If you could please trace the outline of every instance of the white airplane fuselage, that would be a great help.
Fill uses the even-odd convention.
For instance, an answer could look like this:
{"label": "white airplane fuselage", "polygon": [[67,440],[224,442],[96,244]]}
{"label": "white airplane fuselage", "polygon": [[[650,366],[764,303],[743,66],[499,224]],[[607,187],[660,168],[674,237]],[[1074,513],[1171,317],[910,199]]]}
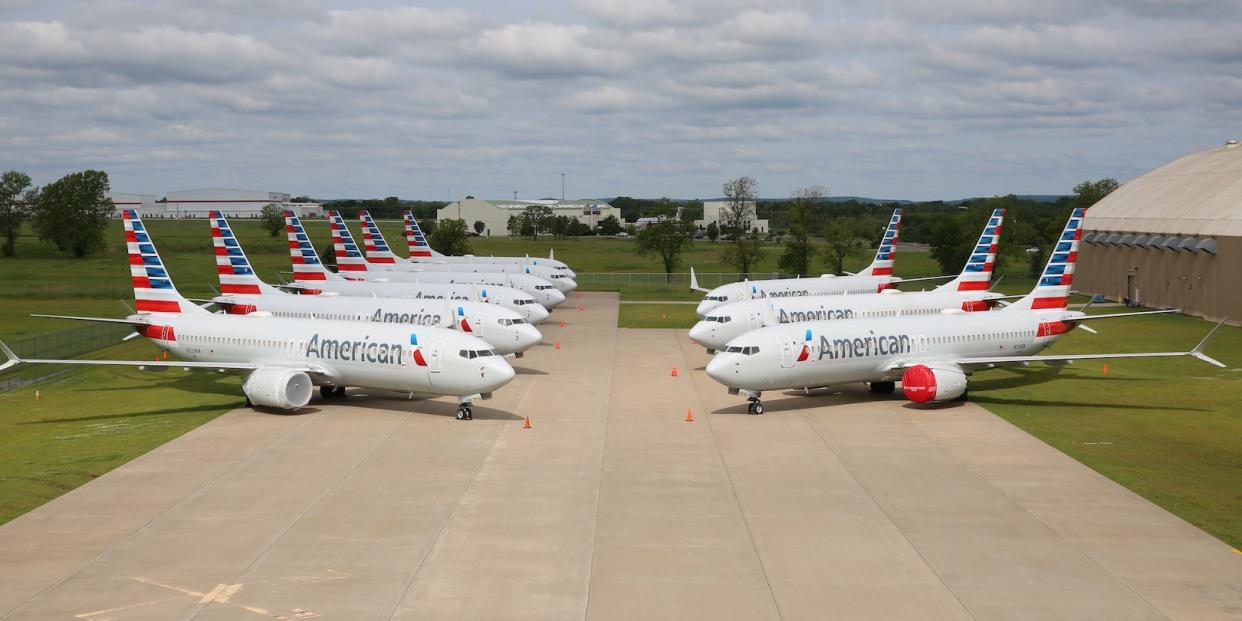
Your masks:
{"label": "white airplane fuselage", "polygon": [[576,273],[565,263],[555,259],[528,257],[482,256],[467,255],[463,256],[451,256],[441,255],[433,257],[409,257],[408,261],[417,265],[432,263],[459,264],[510,264],[548,267],[558,271],[572,280],[576,278]]}
{"label": "white airplane fuselage", "polygon": [[[143,331],[159,346],[186,361],[256,363],[263,369],[300,364],[323,369],[313,376],[316,384],[366,387],[409,392],[462,396],[492,392],[512,379],[515,372],[503,357],[493,354],[478,357],[476,352],[491,352],[491,346],[475,336],[437,327],[412,327],[381,323],[279,318],[257,314],[239,316],[203,314],[163,316],[146,315],[154,323]],[[473,358],[459,354],[463,351],[476,353]]]}
{"label": "white airplane fuselage", "polygon": [[529,276],[542,280],[552,285],[563,294],[576,289],[576,283],[565,273],[549,266],[533,265],[526,265],[515,263],[496,263],[450,262],[444,260],[450,257],[438,257],[417,261],[387,263],[368,263],[368,270],[381,272],[440,273],[476,273],[522,275]]}
{"label": "white airplane fuselage", "polygon": [[501,354],[514,354],[523,352],[541,341],[542,334],[516,311],[496,304],[487,304],[471,301],[319,295],[298,295],[275,293],[258,295],[225,294],[212,299],[224,307],[227,313],[240,315],[255,312],[266,312],[278,317],[402,324],[406,327],[436,327],[460,331],[481,338]]}
{"label": "white airplane fuselage", "polygon": [[489,272],[448,272],[436,271],[416,272],[394,271],[372,271],[369,264],[367,271],[340,271],[341,276],[366,282],[404,284],[416,283],[420,285],[469,285],[484,286],[488,288],[504,286],[517,290],[533,298],[546,309],[550,310],[563,302],[566,298],[556,287],[544,279],[523,274],[516,274]]}
{"label": "white airplane fuselage", "polygon": [[388,282],[353,280],[331,278],[326,280],[300,280],[295,284],[305,291],[330,292],[341,296],[468,301],[496,304],[515,311],[532,323],[540,322],[549,316],[549,311],[532,296],[511,287],[469,284]]}
{"label": "white airplane fuselage", "polygon": [[828,276],[786,279],[759,280],[731,283],[713,289],[707,293],[696,309],[698,315],[703,318],[712,310],[724,304],[757,298],[790,297],[876,293],[883,287],[900,281],[900,279],[889,276]]}
{"label": "white airplane fuselage", "polygon": [[729,341],[745,333],[768,325],[804,322],[919,315],[939,315],[942,310],[956,308],[964,310],[981,311],[990,308],[985,300],[1003,297],[986,291],[943,291],[903,292],[893,288],[879,293],[797,297],[768,297],[729,303],[716,307],[690,329],[689,335],[692,340],[710,350],[722,350]]}
{"label": "white airplane fuselage", "polygon": [[[1039,314],[1022,311],[961,312],[957,311],[938,315],[793,323],[761,328],[733,339],[706,365],[707,374],[728,387],[751,391],[809,388],[860,382],[894,381],[900,379],[901,371],[888,370],[895,361],[935,362],[970,357],[1022,356],[1036,354],[1076,325],[1073,321],[1085,315],[1074,310]],[[805,346],[807,355],[799,362]]]}

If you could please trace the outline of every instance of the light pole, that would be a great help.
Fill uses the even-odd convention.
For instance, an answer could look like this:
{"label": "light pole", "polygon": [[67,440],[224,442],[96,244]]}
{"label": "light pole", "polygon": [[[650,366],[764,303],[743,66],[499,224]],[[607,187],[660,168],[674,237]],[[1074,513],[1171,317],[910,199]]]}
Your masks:
{"label": "light pole", "polygon": [[567,173],[562,172],[561,174],[560,172],[562,184],[562,194],[561,198],[562,202],[565,200],[565,174]]}

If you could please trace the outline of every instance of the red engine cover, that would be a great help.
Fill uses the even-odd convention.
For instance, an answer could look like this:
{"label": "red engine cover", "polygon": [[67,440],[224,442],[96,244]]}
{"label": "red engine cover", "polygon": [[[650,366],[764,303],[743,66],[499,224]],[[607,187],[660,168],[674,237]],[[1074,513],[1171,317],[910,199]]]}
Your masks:
{"label": "red engine cover", "polygon": [[937,393],[936,377],[932,369],[924,365],[915,365],[905,371],[901,379],[902,390],[907,399],[915,403],[925,403],[934,400]]}

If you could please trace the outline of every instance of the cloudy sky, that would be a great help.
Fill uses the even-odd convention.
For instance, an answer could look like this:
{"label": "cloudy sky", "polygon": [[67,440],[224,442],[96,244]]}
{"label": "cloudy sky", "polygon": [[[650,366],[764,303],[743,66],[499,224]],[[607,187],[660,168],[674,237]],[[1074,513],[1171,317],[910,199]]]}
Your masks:
{"label": "cloudy sky", "polygon": [[341,197],[550,196],[558,195],[563,171],[569,196],[709,197],[719,195],[721,181],[744,174],[757,177],[762,196],[785,196],[800,186],[827,185],[832,194],[925,199],[1016,193],[1066,193],[1077,181],[1108,176],[1127,179],[1179,155],[1242,137],[1242,6],[1237,0],[587,0],[425,1],[419,4],[306,0],[84,1],[0,0],[0,168],[25,170],[42,183],[87,166],[109,171],[114,190],[161,194],[171,190],[224,186]]}

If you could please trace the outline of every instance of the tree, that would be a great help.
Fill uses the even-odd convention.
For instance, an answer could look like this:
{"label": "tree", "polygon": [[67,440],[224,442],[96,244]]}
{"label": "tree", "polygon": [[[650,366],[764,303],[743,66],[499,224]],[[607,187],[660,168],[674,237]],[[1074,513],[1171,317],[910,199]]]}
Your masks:
{"label": "tree", "polygon": [[728,204],[720,211],[722,232],[732,236],[733,245],[724,252],[724,261],[738,269],[744,276],[749,274],[753,266],[761,260],[763,253],[761,243],[751,231],[751,221],[755,218],[754,203],[757,181],[750,177],[745,176],[725,182],[721,188]]}
{"label": "tree", "polygon": [[614,215],[610,215],[600,220],[597,226],[599,234],[611,236],[618,234],[624,230],[620,220]]}
{"label": "tree", "polygon": [[486,224],[480,220],[473,223],[473,228],[476,234],[481,235],[486,228]]}
{"label": "tree", "polygon": [[468,229],[465,221],[457,219],[440,220],[434,232],[430,235],[428,242],[434,249],[446,255],[455,256],[471,254]]}
{"label": "tree", "polygon": [[973,238],[965,230],[960,217],[943,217],[934,229],[930,243],[931,247],[931,255],[938,263],[942,273],[956,273],[960,271],[970,257],[973,246]]}
{"label": "tree", "polygon": [[671,282],[671,275],[681,261],[680,256],[683,251],[693,244],[692,226],[683,220],[670,218],[648,226],[637,234],[637,247],[639,254],[646,256],[655,256],[659,257],[664,267],[666,275],[666,282]]}
{"label": "tree", "polygon": [[516,215],[510,215],[508,219],[506,228],[511,236],[516,237],[524,235],[522,231],[522,220]]}
{"label": "tree", "polygon": [[30,216],[30,212],[38,197],[38,189],[32,186],[31,178],[27,174],[17,171],[9,171],[0,176],[0,234],[5,238],[1,250],[4,256],[13,256],[15,252],[15,241],[23,221]]}
{"label": "tree", "polygon": [[551,221],[554,216],[552,209],[546,205],[532,205],[525,208],[519,216],[522,226],[523,235],[530,235],[533,239],[537,239],[539,232],[544,231],[550,227]]}
{"label": "tree", "polygon": [[810,239],[811,233],[815,227],[815,203],[825,195],[827,191],[823,186],[812,186],[795,191],[791,205],[781,216],[790,238],[785,242],[785,251],[778,260],[778,265],[782,271],[789,274],[806,275],[810,273],[811,262],[815,249]]}
{"label": "tree", "polygon": [[89,170],[69,174],[43,188],[39,201],[34,211],[34,228],[40,239],[54,243],[61,250],[71,250],[76,258],[82,258],[106,246],[105,228],[115,208],[108,196],[109,184],[107,172]]}
{"label": "tree", "polygon": [[1087,208],[1095,204],[1119,187],[1119,183],[1114,178],[1106,178],[1096,181],[1084,181],[1073,188],[1076,202],[1076,207]]}
{"label": "tree", "polygon": [[260,214],[262,228],[268,232],[270,237],[276,237],[285,231],[286,227],[283,212],[280,207],[273,203],[269,203],[262,208]]}
{"label": "tree", "polygon": [[821,231],[825,243],[824,254],[832,274],[843,274],[845,259],[858,256],[867,245],[868,235],[875,222],[869,218],[851,217],[837,217],[828,221]]}
{"label": "tree", "polygon": [[720,230],[716,222],[713,221],[707,225],[706,230],[706,235],[712,242],[716,242],[720,235]]}

